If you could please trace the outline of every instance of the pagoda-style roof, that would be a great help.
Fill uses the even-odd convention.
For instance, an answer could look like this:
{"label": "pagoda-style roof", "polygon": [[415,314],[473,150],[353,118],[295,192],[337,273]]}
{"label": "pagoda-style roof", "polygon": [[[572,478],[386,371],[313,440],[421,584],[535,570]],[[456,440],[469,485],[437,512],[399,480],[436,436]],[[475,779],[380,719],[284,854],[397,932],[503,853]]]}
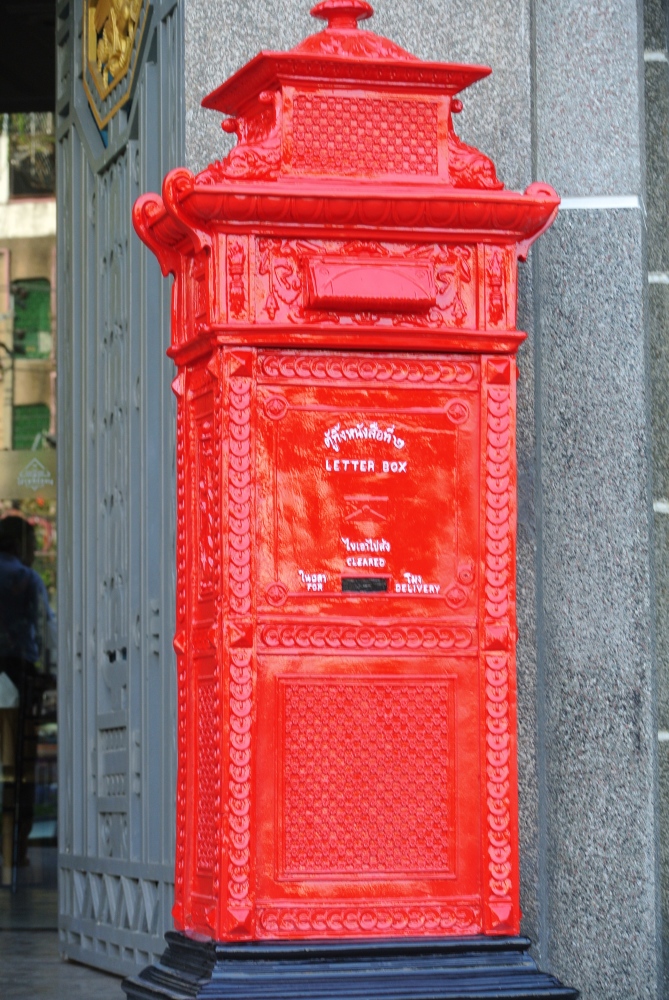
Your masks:
{"label": "pagoda-style roof", "polygon": [[223,161],[211,165],[198,179],[204,183],[216,183],[228,177],[271,179],[287,176],[381,178],[420,182],[433,177],[457,187],[501,189],[493,163],[477,150],[462,143],[455,134],[451,116],[463,108],[454,95],[491,73],[489,67],[423,62],[386,38],[358,29],[358,22],[374,14],[367,0],[322,0],[310,13],[328,22],[324,30],[307,38],[290,52],[262,52],[203,100],[203,106],[233,116],[222,123],[224,130],[238,134],[239,144]]}
{"label": "pagoda-style roof", "polygon": [[328,21],[324,30],[305,39],[289,52],[263,51],[203,100],[204,107],[232,115],[241,115],[261,92],[286,85],[315,84],[319,85],[336,84],[386,92],[409,92],[416,94],[445,94],[453,96],[491,73],[490,68],[485,66],[450,64],[422,61],[390,40],[369,31],[359,30],[357,22],[373,16],[373,8],[364,0],[324,0],[312,9],[312,16]]}
{"label": "pagoda-style roof", "polygon": [[[489,74],[489,67],[424,62],[385,38],[357,26],[374,12],[367,0],[322,0],[311,12],[328,24],[289,52],[262,52],[202,101],[204,106],[228,115],[221,126],[239,140],[230,153],[195,176],[185,168],[172,171],[164,180],[162,195],[144,195],[135,205],[134,220],[139,235],[158,257],[164,272],[180,275],[188,286],[190,261],[207,284],[217,268],[230,268],[233,303],[219,303],[208,321],[211,335],[239,338],[239,324],[257,324],[247,342],[290,343],[297,327],[337,326],[340,344],[349,343],[342,332],[354,311],[363,325],[376,309],[372,325],[449,325],[447,313],[437,315],[440,298],[433,288],[434,276],[425,284],[422,255],[474,254],[473,245],[481,247],[478,268],[490,268],[491,280],[498,281],[497,247],[511,282],[511,261],[525,256],[530,245],[554,220],[560,200],[552,187],[535,182],[524,194],[505,190],[489,157],[457,138],[452,119],[463,107],[457,93]],[[371,296],[340,298],[342,317],[315,285],[324,267],[332,276],[331,255],[351,256],[351,245],[370,243],[363,257],[356,250],[356,274],[378,283],[385,272],[372,258],[378,245],[390,256],[392,276],[382,297],[385,309]],[[290,245],[290,263],[276,265],[289,282],[288,299],[300,283],[300,310],[283,315],[273,291],[257,291],[258,303],[236,307],[251,286],[267,281],[267,240]],[[473,335],[484,314],[472,306],[457,318],[458,336],[439,332],[432,344],[471,349],[488,340]],[[423,309],[400,320],[393,282],[406,283],[409,270]],[[510,298],[503,319],[484,321],[515,327],[515,307]],[[357,333],[359,345],[377,346],[380,342],[371,328]],[[498,342],[504,350],[523,339],[517,332]],[[193,313],[191,339],[205,322]],[[400,266],[406,252],[418,257],[410,267]],[[315,331],[309,342],[320,342]]]}

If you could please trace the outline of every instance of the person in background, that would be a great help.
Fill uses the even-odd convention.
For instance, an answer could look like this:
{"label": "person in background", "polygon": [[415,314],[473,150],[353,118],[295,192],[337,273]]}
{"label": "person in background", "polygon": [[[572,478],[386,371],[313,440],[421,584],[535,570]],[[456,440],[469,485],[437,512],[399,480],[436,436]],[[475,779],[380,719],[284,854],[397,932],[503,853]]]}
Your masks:
{"label": "person in background", "polygon": [[[44,581],[32,567],[36,546],[34,527],[20,515],[10,515],[0,520],[0,677],[5,692],[14,693],[13,705],[0,707],[0,749],[3,775],[2,822],[2,884],[7,885],[12,882],[12,868],[27,864],[27,849],[33,814],[34,782],[29,779],[34,762],[27,746],[34,736],[33,716],[39,701],[37,663],[43,652],[43,645],[52,637],[54,622]],[[17,777],[20,784],[20,795],[16,798]]]}

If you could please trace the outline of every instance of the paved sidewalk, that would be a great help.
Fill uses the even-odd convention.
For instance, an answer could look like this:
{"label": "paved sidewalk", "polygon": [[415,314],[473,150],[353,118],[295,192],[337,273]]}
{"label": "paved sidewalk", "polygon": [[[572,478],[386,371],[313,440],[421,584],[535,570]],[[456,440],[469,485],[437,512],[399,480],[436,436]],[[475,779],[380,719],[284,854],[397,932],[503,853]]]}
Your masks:
{"label": "paved sidewalk", "polygon": [[125,994],[121,988],[121,979],[72,962],[63,962],[58,955],[58,937],[56,931],[36,931],[24,930],[12,931],[0,930],[0,995],[3,1000],[94,1000],[125,1000]]}

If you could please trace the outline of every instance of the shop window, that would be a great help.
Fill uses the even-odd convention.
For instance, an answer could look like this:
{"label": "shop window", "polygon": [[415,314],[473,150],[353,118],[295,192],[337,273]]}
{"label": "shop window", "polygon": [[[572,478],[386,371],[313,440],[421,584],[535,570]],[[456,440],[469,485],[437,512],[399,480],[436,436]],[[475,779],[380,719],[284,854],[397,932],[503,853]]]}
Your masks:
{"label": "shop window", "polygon": [[44,439],[49,430],[50,422],[50,411],[48,406],[41,404],[17,406],[13,408],[13,438],[12,447],[16,450],[27,450],[36,447],[42,447]]}
{"label": "shop window", "polygon": [[51,353],[52,340],[51,329],[51,290],[49,281],[45,279],[31,279],[13,282],[11,288],[14,301],[14,353],[19,356],[29,358],[48,358]]}
{"label": "shop window", "polygon": [[55,148],[54,115],[50,113],[17,113],[8,115],[8,124],[10,155],[10,196],[15,197],[43,197],[55,194]]}

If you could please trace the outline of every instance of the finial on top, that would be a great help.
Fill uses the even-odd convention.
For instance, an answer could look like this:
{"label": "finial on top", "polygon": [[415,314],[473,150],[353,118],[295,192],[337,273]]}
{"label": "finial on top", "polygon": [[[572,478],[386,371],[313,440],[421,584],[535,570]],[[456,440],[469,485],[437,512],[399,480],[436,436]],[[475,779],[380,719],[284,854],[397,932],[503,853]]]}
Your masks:
{"label": "finial on top", "polygon": [[365,0],[322,0],[311,9],[311,16],[328,21],[328,28],[343,29],[355,29],[359,20],[367,19],[373,16],[374,11],[370,3]]}

